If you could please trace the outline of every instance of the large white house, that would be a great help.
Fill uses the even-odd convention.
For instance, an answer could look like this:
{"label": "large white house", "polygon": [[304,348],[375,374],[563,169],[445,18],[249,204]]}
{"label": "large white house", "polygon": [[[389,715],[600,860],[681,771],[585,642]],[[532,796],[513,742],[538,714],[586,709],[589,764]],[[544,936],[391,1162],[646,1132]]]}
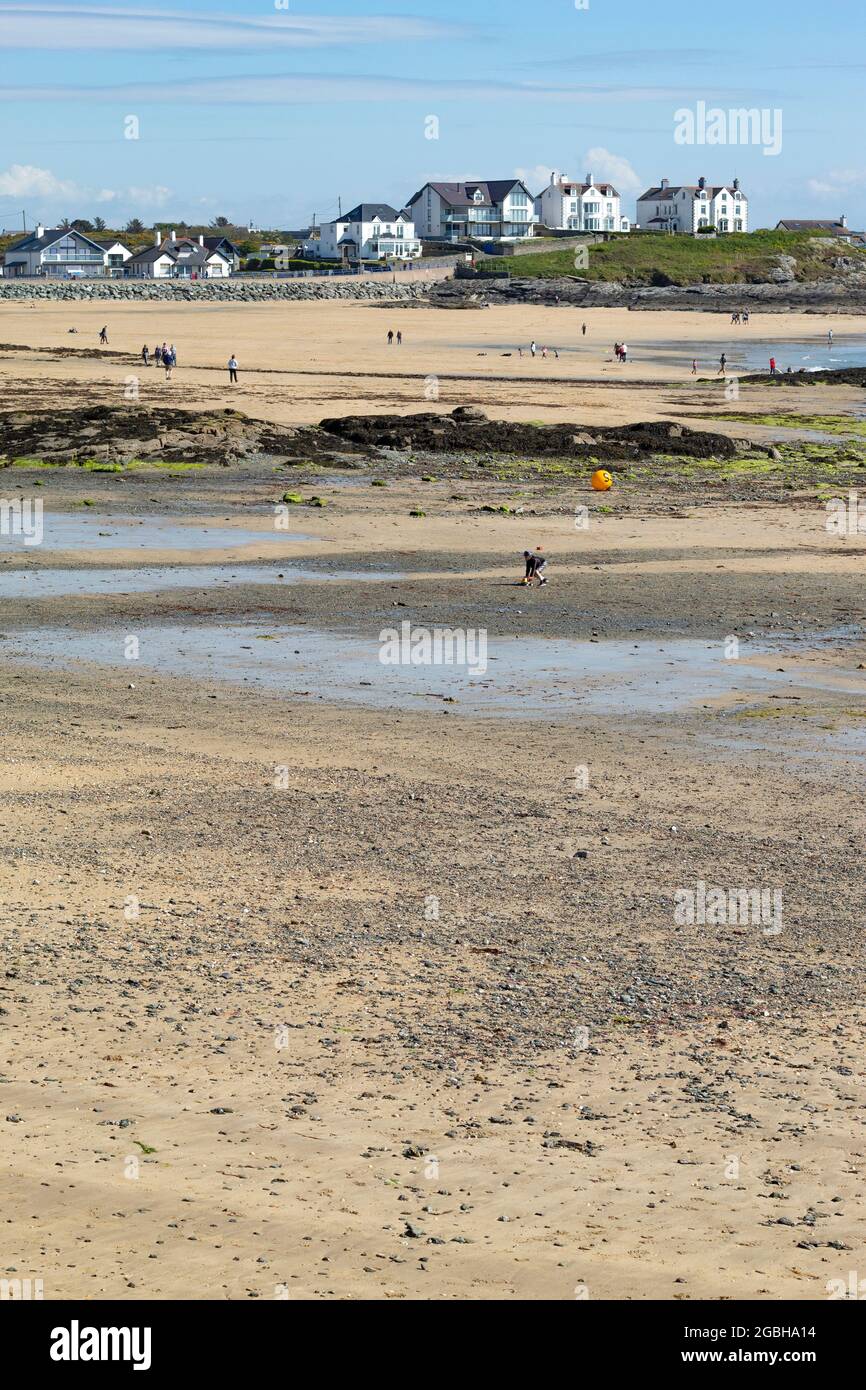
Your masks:
{"label": "large white house", "polygon": [[383,259],[413,260],[421,256],[423,250],[410,214],[407,210],[398,211],[389,205],[381,203],[361,203],[334,221],[322,224],[319,239],[304,244],[309,253],[324,259],[350,262],[375,261]]}
{"label": "large white house", "polygon": [[172,279],[200,279],[225,278],[231,275],[234,268],[233,259],[229,251],[218,246],[211,248],[207,243],[209,239],[202,236],[178,239],[173,235],[164,241],[157,229],[153,246],[132,256],[125,268],[127,274],[137,278]]}
{"label": "large white house", "polygon": [[533,198],[524,183],[518,179],[486,181],[482,180],[454,183],[426,183],[408,202],[420,237],[452,240],[471,238],[486,240],[513,240],[531,237],[538,219]]}
{"label": "large white house", "polygon": [[695,186],[671,186],[667,179],[662,179],[659,185],[646,191],[637,199],[637,222],[641,228],[658,231],[693,234],[701,227],[712,226],[720,233],[748,231],[748,201],[736,177],[731,185],[710,186],[702,176]]}
{"label": "large white house", "polygon": [[621,215],[621,196],[612,184],[596,183],[591,172],[587,173],[585,182],[575,182],[552,170],[549,184],[535,199],[535,210],[542,225],[551,229],[581,232],[616,231],[628,232],[630,228],[630,220]]}
{"label": "large white house", "polygon": [[36,229],[6,251],[4,261],[4,275],[9,276],[101,276],[105,271],[108,253],[105,247],[83,233],[69,228],[47,230],[39,224]]}

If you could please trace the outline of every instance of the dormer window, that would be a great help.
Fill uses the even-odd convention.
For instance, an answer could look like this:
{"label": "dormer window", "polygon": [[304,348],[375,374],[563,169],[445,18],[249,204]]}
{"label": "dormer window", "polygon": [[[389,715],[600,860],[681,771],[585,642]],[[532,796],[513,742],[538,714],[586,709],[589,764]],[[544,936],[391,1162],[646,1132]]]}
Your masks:
{"label": "dormer window", "polygon": [[484,199],[484,195],[481,189],[476,189],[473,194],[473,200],[476,204],[483,203]]}

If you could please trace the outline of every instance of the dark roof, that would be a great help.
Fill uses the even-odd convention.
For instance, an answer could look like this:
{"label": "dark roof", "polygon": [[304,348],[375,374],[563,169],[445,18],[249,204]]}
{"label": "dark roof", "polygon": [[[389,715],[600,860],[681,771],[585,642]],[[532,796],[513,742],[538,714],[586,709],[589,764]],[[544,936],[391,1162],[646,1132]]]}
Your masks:
{"label": "dark roof", "polygon": [[[430,182],[429,186],[436,191],[443,200],[452,205],[473,204],[475,191],[480,190],[483,195],[483,201],[480,205],[492,206],[501,202],[510,191],[518,186],[524,189],[530,197],[529,191],[520,179],[486,181],[479,180],[451,183]],[[427,186],[426,183],[410,201],[410,206],[418,200]]]}
{"label": "dark roof", "polygon": [[227,236],[205,236],[204,241],[205,245],[210,251],[228,249],[232,256],[239,256],[238,248],[235,245]]}
{"label": "dark roof", "polygon": [[841,236],[862,235],[843,224],[839,219],[783,219],[778,222],[776,228],[792,231],[822,231]]}
{"label": "dark roof", "polygon": [[130,244],[118,236],[114,237],[108,237],[100,236],[91,239],[99,246],[105,250],[115,245],[121,245],[126,249],[131,250]]}
{"label": "dark roof", "polygon": [[349,222],[353,223],[372,222],[376,220],[385,221],[396,221],[402,214],[390,205],[382,203],[362,203],[336,219],[337,222]]}
{"label": "dark roof", "polygon": [[6,251],[33,251],[45,249],[59,240],[68,235],[76,236],[91,244],[104,249],[99,243],[76,229],[68,228],[45,230],[40,238],[33,231],[20,241],[9,247]]}
{"label": "dark roof", "polygon": [[168,248],[152,246],[135,254],[132,258],[132,262],[146,263],[153,262],[164,254],[172,254],[166,250]]}
{"label": "dark roof", "polygon": [[732,185],[711,186],[707,184],[702,188],[698,185],[679,185],[666,187],[656,186],[649,189],[638,197],[637,201],[652,200],[661,201],[671,199],[678,193],[683,192],[699,195],[702,191],[714,197],[724,191],[732,193],[740,193],[742,197],[746,196],[741,189],[734,189]]}
{"label": "dark roof", "polygon": [[[620,196],[614,186],[608,183],[596,183],[590,184],[563,178],[554,185],[549,184],[545,187],[554,186],[562,191],[573,190],[582,194],[586,192],[593,187],[606,196],[616,197]],[[547,188],[541,190],[537,197],[541,197]]]}

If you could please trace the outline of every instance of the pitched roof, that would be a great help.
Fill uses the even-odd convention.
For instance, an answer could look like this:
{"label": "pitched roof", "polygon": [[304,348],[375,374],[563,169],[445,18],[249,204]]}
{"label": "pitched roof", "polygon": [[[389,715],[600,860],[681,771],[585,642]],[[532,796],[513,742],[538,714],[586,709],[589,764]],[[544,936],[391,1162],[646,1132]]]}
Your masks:
{"label": "pitched roof", "polygon": [[42,236],[38,237],[35,231],[29,234],[20,241],[9,247],[6,251],[33,251],[45,249],[64,237],[68,235],[77,237],[101,249],[105,249],[100,244],[79,230],[71,228],[57,228],[59,229],[44,230]]}
{"label": "pitched roof", "polygon": [[[620,196],[614,186],[608,183],[584,183],[561,177],[554,186],[564,193],[582,194],[593,188],[609,197],[616,197]],[[536,197],[540,197],[547,189],[542,189]]]}
{"label": "pitched roof", "polygon": [[706,185],[702,188],[698,185],[671,185],[667,187],[655,186],[649,189],[638,197],[637,201],[654,200],[659,201],[670,200],[681,192],[690,193],[695,196],[703,192],[713,197],[722,192],[739,193],[742,198],[746,200],[746,196],[741,189],[736,189],[731,185],[724,185],[716,186]]}
{"label": "pitched roof", "polygon": [[859,235],[838,219],[783,219],[778,222],[776,228],[792,231],[823,231],[839,235]]}
{"label": "pitched roof", "polygon": [[355,223],[379,221],[395,221],[401,216],[406,216],[405,212],[399,212],[390,205],[382,203],[362,203],[336,219],[337,222],[350,222]]}
{"label": "pitched roof", "polygon": [[474,180],[450,183],[433,182],[426,184],[410,200],[409,207],[418,200],[426,187],[430,187],[439,194],[443,201],[453,206],[475,203],[474,194],[479,190],[484,197],[478,204],[490,206],[501,203],[510,191],[516,187],[522,188],[529,194],[521,179],[514,178],[505,180]]}

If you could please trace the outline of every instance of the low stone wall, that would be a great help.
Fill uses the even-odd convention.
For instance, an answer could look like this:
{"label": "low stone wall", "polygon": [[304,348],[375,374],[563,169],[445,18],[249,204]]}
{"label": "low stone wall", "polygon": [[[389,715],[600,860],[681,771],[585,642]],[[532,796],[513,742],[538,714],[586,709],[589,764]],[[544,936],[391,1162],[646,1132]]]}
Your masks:
{"label": "low stone wall", "polygon": [[432,281],[426,278],[412,281],[399,280],[395,283],[389,275],[374,279],[254,280],[198,281],[194,283],[108,280],[98,281],[0,280],[0,301],[140,301],[232,302],[255,303],[282,300],[329,300],[415,302],[426,299]]}

